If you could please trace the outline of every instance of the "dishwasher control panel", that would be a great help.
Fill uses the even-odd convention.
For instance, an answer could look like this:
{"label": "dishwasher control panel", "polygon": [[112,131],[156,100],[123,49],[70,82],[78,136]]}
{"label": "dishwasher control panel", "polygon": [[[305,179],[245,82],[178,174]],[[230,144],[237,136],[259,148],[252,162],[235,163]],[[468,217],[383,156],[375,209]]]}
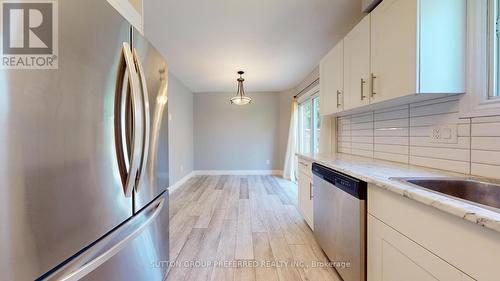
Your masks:
{"label": "dishwasher control panel", "polygon": [[357,179],[332,169],[316,163],[313,163],[312,168],[313,173],[317,176],[334,185],[338,188],[361,200],[366,200],[367,194],[367,186],[366,182]]}

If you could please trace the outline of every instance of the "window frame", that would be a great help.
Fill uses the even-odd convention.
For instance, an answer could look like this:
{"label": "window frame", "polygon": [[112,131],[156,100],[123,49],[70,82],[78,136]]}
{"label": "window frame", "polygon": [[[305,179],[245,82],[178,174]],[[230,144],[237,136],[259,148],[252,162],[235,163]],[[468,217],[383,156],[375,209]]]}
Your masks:
{"label": "window frame", "polygon": [[465,118],[500,115],[500,96],[493,96],[495,85],[495,63],[492,58],[495,54],[494,44],[492,43],[495,38],[491,31],[495,24],[495,20],[491,15],[490,10],[496,0],[477,0],[473,1],[467,1],[467,70],[466,74],[467,94],[461,99],[460,106],[461,117]]}
{"label": "window frame", "polygon": [[[303,139],[301,135],[303,130],[302,126],[301,105],[309,101],[311,105],[311,122],[310,126],[311,130],[311,142],[310,153],[315,154],[315,139],[316,129],[314,125],[315,118],[314,113],[315,112],[314,99],[320,98],[319,85],[311,89],[306,93],[299,97],[297,101],[298,105],[298,111],[299,115],[297,119],[298,123],[297,126],[298,130],[297,131],[298,149],[298,153],[303,153],[302,149],[303,145],[302,141]],[[319,150],[319,141],[317,147]],[[318,106],[321,107],[321,104]],[[319,113],[319,108],[318,111]]]}
{"label": "window frame", "polygon": [[[305,143],[304,145],[305,134],[302,133],[305,131],[304,124],[305,124],[304,119],[303,109],[306,103],[309,103],[311,107],[311,116],[309,117],[312,117],[313,108],[312,107],[312,101],[309,99],[305,99],[298,104],[299,117],[298,120],[299,124],[298,125],[298,137],[297,135],[299,153],[312,153],[313,146],[312,143],[313,138],[312,127],[311,128],[311,144],[308,151],[303,150]],[[312,126],[312,120],[309,125]]]}
{"label": "window frame", "polygon": [[495,99],[500,97],[499,86],[500,81],[499,78],[500,66],[499,55],[499,43],[500,41],[498,37],[499,35],[498,27],[499,5],[499,0],[488,0],[488,9],[487,13],[488,27],[488,51],[489,59],[488,57],[489,65],[489,89],[487,98],[491,100],[491,99]]}
{"label": "window frame", "polygon": [[[312,129],[313,133],[312,138],[313,136],[312,143],[312,150],[315,154],[319,153],[320,147],[321,125],[321,114],[320,110],[321,106],[321,100],[318,92],[313,96],[311,97],[312,109],[311,114],[312,112]],[[316,100],[318,104],[318,108],[316,108],[315,102]],[[316,125],[319,120],[319,126],[320,127],[316,127]],[[318,117],[319,119],[318,121],[317,119]]]}

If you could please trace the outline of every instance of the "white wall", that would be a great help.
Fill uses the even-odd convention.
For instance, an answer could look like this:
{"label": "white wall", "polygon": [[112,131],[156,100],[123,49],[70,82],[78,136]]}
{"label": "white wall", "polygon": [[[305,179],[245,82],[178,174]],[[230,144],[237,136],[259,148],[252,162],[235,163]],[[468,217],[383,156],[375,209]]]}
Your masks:
{"label": "white wall", "polygon": [[188,174],[192,172],[194,167],[193,124],[193,93],[187,88],[173,75],[169,72],[168,99],[169,123],[169,158],[170,180],[170,186],[171,186]]}
{"label": "white wall", "polygon": [[[194,139],[195,170],[282,170],[287,146],[291,111],[291,104],[293,97],[319,77],[319,69],[315,68],[300,84],[293,88],[279,93],[253,93],[249,94],[253,99],[253,103],[248,106],[238,107],[229,103],[229,99],[235,93],[196,93],[194,100]],[[269,160],[270,164],[265,163]]]}
{"label": "white wall", "polygon": [[194,99],[194,120],[195,140],[194,144],[195,158],[195,170],[208,170],[212,171],[231,170],[281,170],[282,166],[281,158],[279,154],[280,140],[279,120],[280,116],[279,106],[280,98],[279,93],[253,93],[247,94],[253,98],[252,104],[244,106],[231,105],[229,99],[235,93],[196,93]]}

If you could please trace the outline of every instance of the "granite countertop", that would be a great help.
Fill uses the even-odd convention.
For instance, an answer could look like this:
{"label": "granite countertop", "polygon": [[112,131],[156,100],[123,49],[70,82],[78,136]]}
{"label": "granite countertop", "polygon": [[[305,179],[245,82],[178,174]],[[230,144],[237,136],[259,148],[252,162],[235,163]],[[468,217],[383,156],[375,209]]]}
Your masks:
{"label": "granite countertop", "polygon": [[411,184],[405,183],[392,179],[394,177],[468,177],[468,175],[404,164],[344,154],[296,154],[299,158],[320,164],[336,170],[402,196],[436,208],[450,214],[492,230],[500,232],[500,210],[497,212],[486,207],[482,207],[468,202],[421,188]]}

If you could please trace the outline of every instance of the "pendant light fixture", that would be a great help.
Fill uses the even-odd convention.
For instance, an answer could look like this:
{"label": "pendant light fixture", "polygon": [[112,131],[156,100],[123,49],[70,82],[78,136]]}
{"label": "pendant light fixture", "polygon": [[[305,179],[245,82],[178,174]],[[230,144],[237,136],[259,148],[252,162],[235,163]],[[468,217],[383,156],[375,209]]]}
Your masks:
{"label": "pendant light fixture", "polygon": [[244,73],[244,71],[237,71],[240,76],[237,80],[237,95],[231,98],[230,100],[231,104],[240,105],[245,105],[251,103],[252,99],[249,97],[245,96],[245,93],[243,83],[245,80],[242,76]]}

